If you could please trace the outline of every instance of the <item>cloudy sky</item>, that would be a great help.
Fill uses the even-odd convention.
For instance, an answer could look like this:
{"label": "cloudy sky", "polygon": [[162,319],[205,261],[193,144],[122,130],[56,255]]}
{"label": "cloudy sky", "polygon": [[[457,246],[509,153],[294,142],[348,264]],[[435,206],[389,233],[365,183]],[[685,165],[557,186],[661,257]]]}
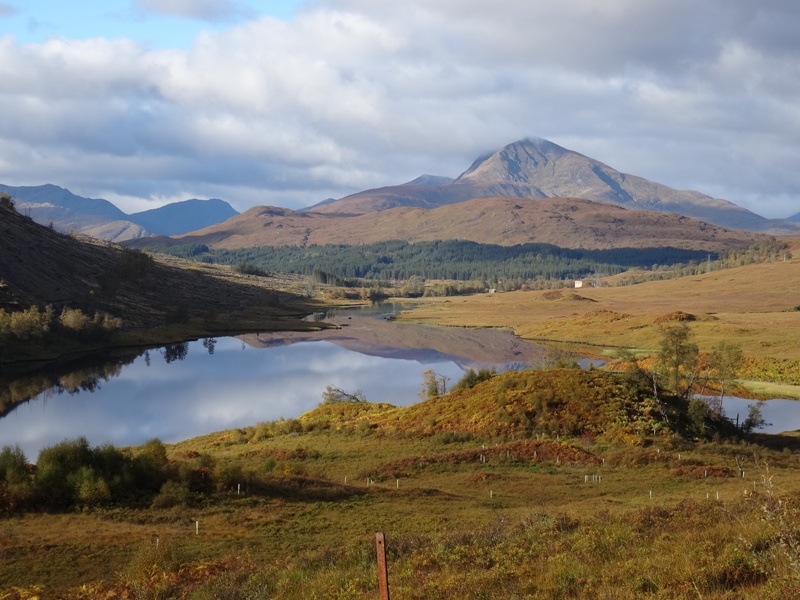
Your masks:
{"label": "cloudy sky", "polygon": [[84,196],[108,198],[129,213],[192,197],[222,197],[241,211],[258,203],[298,208],[367,188],[402,183],[424,173],[457,177],[479,155],[528,136],[544,137],[628,173],[730,200],[770,218],[800,212],[800,4],[795,0],[558,0],[507,0],[501,3],[471,0],[309,0],[305,1],[209,0],[0,0],[0,183],[16,185],[58,184]]}

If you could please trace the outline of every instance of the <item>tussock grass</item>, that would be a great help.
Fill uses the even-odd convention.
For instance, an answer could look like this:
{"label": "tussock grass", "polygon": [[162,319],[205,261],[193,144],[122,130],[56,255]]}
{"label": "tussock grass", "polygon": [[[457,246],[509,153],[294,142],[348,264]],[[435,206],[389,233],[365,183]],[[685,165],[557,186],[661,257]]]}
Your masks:
{"label": "tussock grass", "polygon": [[794,310],[800,285],[800,257],[785,261],[748,265],[695,276],[616,287],[581,288],[578,299],[563,291],[555,302],[551,292],[535,291],[477,295],[454,300],[424,299],[421,306],[397,318],[444,325],[486,327],[510,327],[523,338],[546,342],[572,343],[588,356],[599,356],[612,348],[653,349],[658,347],[659,321],[676,314],[692,315],[695,319],[689,322],[694,338],[702,350],[708,351],[721,341],[739,344],[747,356],[786,361],[800,361],[800,346],[788,332],[800,329],[800,312]]}
{"label": "tussock grass", "polygon": [[[793,596],[800,584],[799,440],[774,436],[722,441],[692,440],[681,434],[679,418],[666,427],[656,407],[617,374],[568,371],[506,373],[464,390],[408,407],[347,403],[324,405],[296,420],[262,424],[200,437],[168,447],[169,468],[179,473],[183,464],[206,470],[216,486],[171,504],[77,506],[65,513],[14,514],[0,521],[0,598],[293,598],[374,598],[377,594],[374,533],[383,530],[388,540],[390,582],[393,598],[551,598],[574,597],[621,598],[781,598]],[[515,416],[515,420],[498,420],[499,408]],[[553,415],[559,431],[548,429]]]}

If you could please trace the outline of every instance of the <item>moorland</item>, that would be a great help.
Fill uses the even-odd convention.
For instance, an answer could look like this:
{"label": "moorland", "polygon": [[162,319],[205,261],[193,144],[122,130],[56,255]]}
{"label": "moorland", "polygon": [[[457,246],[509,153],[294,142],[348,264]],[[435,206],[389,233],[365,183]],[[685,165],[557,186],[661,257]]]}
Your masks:
{"label": "moorland", "polygon": [[[391,591],[394,598],[642,598],[788,598],[800,593],[799,443],[795,434],[761,435],[758,404],[740,423],[724,418],[716,403],[696,398],[695,393],[797,397],[799,351],[793,337],[800,320],[800,262],[791,239],[779,252],[757,253],[739,267],[723,260],[593,278],[579,289],[561,282],[536,291],[524,283],[468,296],[424,295],[449,282],[418,281],[421,306],[401,318],[461,327],[507,327],[552,349],[544,368],[505,373],[473,372],[451,389],[421,381],[423,401],[403,408],[371,403],[345,389],[323,397],[318,408],[295,419],[263,423],[167,445],[155,439],[137,448],[93,447],[79,438],[43,450],[35,466],[15,447],[0,450],[0,598],[377,598],[375,532],[386,533]],[[315,303],[336,302],[349,291],[324,282],[287,278],[294,287],[279,288],[277,275],[253,268],[200,264],[113,247],[86,255],[85,241],[51,231],[10,213],[2,219],[5,232],[26,235],[3,248],[4,274],[23,269],[27,248],[47,257],[53,269],[31,278],[18,277],[3,286],[5,306],[54,305],[50,325],[70,329],[67,309],[109,315],[112,336],[189,336],[209,328],[235,330],[239,310],[255,325],[290,323]],[[575,356],[603,357],[609,364],[588,371],[575,368]],[[170,291],[185,289],[183,311],[171,312]],[[220,288],[199,273],[217,273],[227,287]]]}
{"label": "moorland", "polygon": [[[525,338],[559,340],[555,348],[621,359],[608,368],[583,371],[570,368],[483,374],[457,389],[439,391],[414,406],[398,408],[339,397],[300,417],[215,433],[168,446],[156,440],[137,448],[90,447],[84,440],[67,441],[45,451],[33,473],[8,449],[0,461],[4,478],[0,580],[5,598],[377,598],[374,534],[386,533],[392,597],[537,598],[587,597],[600,598],[786,598],[799,591],[797,507],[800,490],[796,436],[758,434],[756,420],[740,428],[662,379],[655,397],[653,374],[664,328],[687,326],[699,356],[710,354],[719,341],[731,339],[743,349],[744,363],[782,365],[771,380],[785,386],[797,376],[795,349],[785,333],[797,325],[798,259],[788,258],[690,276],[623,286],[513,292],[430,299],[406,316],[450,325],[512,327]],[[718,383],[716,373],[706,373],[710,390]]]}

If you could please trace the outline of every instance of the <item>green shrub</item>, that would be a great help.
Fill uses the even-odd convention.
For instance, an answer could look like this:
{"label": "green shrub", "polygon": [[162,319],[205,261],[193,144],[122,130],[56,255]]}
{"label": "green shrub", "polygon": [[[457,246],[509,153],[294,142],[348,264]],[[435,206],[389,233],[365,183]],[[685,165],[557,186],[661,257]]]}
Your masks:
{"label": "green shrub", "polygon": [[260,267],[256,265],[245,262],[241,262],[236,265],[235,270],[240,273],[249,275],[262,276],[264,277],[269,276],[269,273]]}
{"label": "green shrub", "polygon": [[76,497],[76,491],[75,486],[77,474],[83,467],[91,465],[91,452],[88,441],[84,436],[72,441],[67,440],[43,449],[40,453],[37,465],[36,482],[41,494],[48,504],[59,506],[72,504]]}
{"label": "green shrub", "polygon": [[76,493],[76,499],[85,504],[89,505],[93,505],[105,502],[111,499],[111,491],[109,486],[103,477],[97,474],[93,468],[86,466],[80,469],[71,479],[73,480]]}
{"label": "green shrub", "polygon": [[27,459],[19,446],[4,446],[0,454],[0,483],[17,484],[24,482],[28,479],[28,464]]}
{"label": "green shrub", "polygon": [[459,381],[455,385],[451,391],[455,391],[463,389],[470,389],[480,382],[489,380],[490,379],[497,374],[496,369],[481,368],[477,371],[469,369]]}
{"label": "green shrub", "polygon": [[237,485],[245,482],[245,476],[240,464],[229,462],[217,464],[214,470],[214,479],[219,490],[228,490],[235,489]]}
{"label": "green shrub", "polygon": [[73,440],[67,440],[43,449],[40,453],[36,471],[35,483],[39,498],[44,505],[59,507],[69,506],[78,503],[91,505],[106,502],[126,495],[156,492],[164,482],[167,463],[166,450],[160,440],[149,440],[135,457],[130,457],[109,444],[92,448],[84,436]]}
{"label": "green shrub", "polygon": [[154,499],[152,504],[152,508],[157,509],[162,509],[171,508],[175,506],[186,506],[191,501],[191,491],[187,483],[175,481],[168,481],[163,484],[159,493]]}

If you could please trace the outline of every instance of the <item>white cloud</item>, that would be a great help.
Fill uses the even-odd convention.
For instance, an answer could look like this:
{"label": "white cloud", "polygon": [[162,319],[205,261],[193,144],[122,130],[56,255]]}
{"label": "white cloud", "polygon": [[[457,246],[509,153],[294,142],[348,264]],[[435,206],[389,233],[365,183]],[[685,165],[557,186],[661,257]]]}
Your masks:
{"label": "white cloud", "polygon": [[[473,0],[409,0],[401,4],[356,0],[321,0],[307,4],[290,20],[252,18],[226,30],[202,32],[188,50],[150,50],[125,39],[51,39],[41,44],[19,45],[10,37],[0,38],[0,111],[0,182],[12,184],[58,183],[83,194],[152,198],[155,204],[182,192],[226,198],[242,210],[254,202],[298,207],[365,188],[407,181],[423,173],[457,176],[480,154],[529,135],[543,136],[623,170],[677,187],[691,187],[735,201],[770,217],[796,213],[800,177],[795,166],[800,149],[800,45],[800,4],[779,1],[713,0],[699,4],[688,0],[639,0],[487,3]],[[210,20],[243,13],[234,2],[139,2],[139,8]]]}

